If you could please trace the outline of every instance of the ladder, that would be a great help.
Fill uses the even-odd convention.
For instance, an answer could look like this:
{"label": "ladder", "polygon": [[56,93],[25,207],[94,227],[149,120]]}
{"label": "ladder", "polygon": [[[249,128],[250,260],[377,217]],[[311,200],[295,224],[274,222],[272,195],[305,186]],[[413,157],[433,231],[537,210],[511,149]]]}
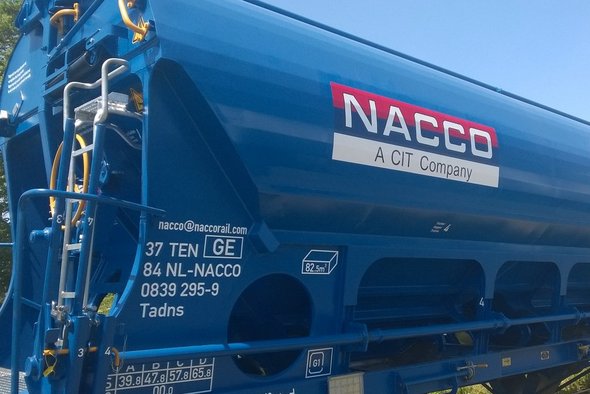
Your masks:
{"label": "ladder", "polygon": [[[105,133],[107,127],[106,122],[110,112],[128,116],[139,116],[126,109],[127,95],[109,92],[109,81],[127,71],[129,67],[126,60],[113,58],[105,61],[102,67],[102,77],[94,83],[86,83],[72,82],[67,85],[64,92],[64,147],[60,160],[60,172],[67,168],[67,176],[61,173],[57,175],[57,190],[76,191],[75,158],[82,156],[84,161],[84,170],[82,192],[86,193],[86,188],[90,194],[98,194],[98,189]],[[85,201],[74,199],[65,199],[61,205],[64,209],[58,211],[56,206],[54,217],[63,232],[63,237],[60,260],[61,260],[57,301],[52,301],[52,316],[59,321],[64,321],[69,313],[79,314],[88,312],[88,303],[93,247],[97,205],[95,201]],[[84,104],[74,110],[74,117],[71,117],[71,90],[76,89],[95,89],[101,87],[101,96]],[[81,136],[81,130],[87,129],[91,125],[93,141],[87,145]],[[71,263],[76,260],[78,265],[75,281],[72,275]],[[80,149],[73,149],[73,138],[79,141]],[[72,138],[67,145],[70,151],[66,153],[66,138]],[[113,65],[118,66],[114,71],[108,72]],[[88,156],[91,152],[93,156],[90,165]],[[58,341],[58,346],[63,340],[63,334]],[[69,128],[74,133],[66,133]],[[84,209],[84,216],[80,215]],[[58,212],[65,212],[61,216]]]}
{"label": "ladder", "polygon": [[[97,328],[96,311],[88,303],[97,206],[106,205],[141,212],[142,221],[149,215],[164,215],[163,210],[123,200],[100,195],[102,161],[106,130],[110,129],[119,134],[128,145],[135,149],[141,149],[141,145],[117,125],[107,123],[108,114],[113,114],[143,120],[143,115],[127,110],[128,97],[124,94],[109,92],[109,82],[129,69],[128,61],[114,58],[103,62],[101,78],[93,83],[69,82],[64,90],[63,112],[64,116],[64,135],[59,163],[54,163],[56,176],[54,190],[36,189],[23,193],[19,202],[18,217],[22,217],[23,206],[33,198],[54,196],[51,228],[42,231],[44,237],[49,241],[41,308],[36,327],[33,355],[27,358],[29,379],[39,385],[48,384],[43,378],[53,374],[53,366],[47,362],[47,355],[69,358],[68,379],[48,381],[51,385],[55,384],[64,392],[79,392],[84,364],[81,359],[88,352],[97,352],[99,358],[107,358],[108,344],[104,343],[91,347],[88,342]],[[15,248],[13,306],[11,372],[11,392],[18,392],[18,367],[21,355],[19,330],[22,318],[21,306],[26,302],[22,297],[22,248]],[[92,151],[93,158],[88,165],[87,193],[75,193],[75,159],[80,156],[87,158]],[[73,89],[88,90],[101,89],[101,96],[73,110],[71,96]],[[17,225],[16,242],[24,245],[28,230],[21,220]],[[83,142],[79,149],[74,149],[74,141],[92,129],[92,142],[87,145]],[[105,376],[108,360],[99,361],[96,371],[97,376]],[[74,208],[77,203],[79,213],[74,213]]]}

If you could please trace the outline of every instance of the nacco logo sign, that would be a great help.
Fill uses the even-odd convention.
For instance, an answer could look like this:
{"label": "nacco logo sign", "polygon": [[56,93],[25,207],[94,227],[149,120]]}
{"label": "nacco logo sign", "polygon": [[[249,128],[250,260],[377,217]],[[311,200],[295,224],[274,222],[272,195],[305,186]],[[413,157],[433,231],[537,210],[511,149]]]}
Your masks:
{"label": "nacco logo sign", "polygon": [[498,142],[495,130],[490,127],[404,102],[370,93],[335,83],[331,83],[333,103],[336,112],[333,159],[343,161],[446,179],[495,187],[498,187],[499,169],[495,165]]}

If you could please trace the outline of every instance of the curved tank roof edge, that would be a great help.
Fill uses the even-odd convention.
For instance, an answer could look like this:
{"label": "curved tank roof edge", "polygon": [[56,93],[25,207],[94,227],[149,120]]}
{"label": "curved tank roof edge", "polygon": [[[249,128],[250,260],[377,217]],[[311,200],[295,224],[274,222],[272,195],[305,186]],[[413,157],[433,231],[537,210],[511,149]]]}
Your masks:
{"label": "curved tank roof edge", "polygon": [[446,74],[463,80],[503,95],[551,112],[590,126],[590,121],[578,117],[537,102],[509,92],[502,89],[444,68],[392,49],[388,47],[343,31],[275,6],[269,4],[261,0],[241,0],[264,8],[279,13],[288,17],[338,35],[357,42],[408,60]]}

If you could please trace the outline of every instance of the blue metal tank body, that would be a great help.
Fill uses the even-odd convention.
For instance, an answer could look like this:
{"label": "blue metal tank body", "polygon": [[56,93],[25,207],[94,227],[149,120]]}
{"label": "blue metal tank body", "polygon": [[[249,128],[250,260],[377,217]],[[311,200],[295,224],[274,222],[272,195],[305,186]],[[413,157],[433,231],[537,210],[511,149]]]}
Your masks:
{"label": "blue metal tank body", "polygon": [[[431,228],[439,221],[454,225],[445,237],[457,239],[570,246],[586,246],[588,241],[584,215],[588,192],[587,141],[588,124],[562,116],[412,61],[365,45],[252,5],[228,3],[213,7],[205,1],[190,5],[180,2],[173,4],[153,4],[162,57],[178,63],[204,98],[230,139],[259,194],[259,213],[273,229],[432,237]],[[493,127],[498,135],[499,145],[496,152],[499,171],[498,189],[338,162],[331,158],[335,119],[330,84],[334,82]],[[198,23],[178,26],[176,9],[190,9]]]}
{"label": "blue metal tank body", "polygon": [[[8,111],[8,120],[0,123],[15,244],[14,272],[8,300],[0,310],[0,346],[0,365],[25,372],[30,393],[204,393],[340,393],[350,386],[353,393],[418,393],[491,381],[494,388],[524,393],[525,387],[555,387],[563,377],[586,366],[589,354],[590,281],[588,207],[590,167],[587,163],[589,123],[252,0],[241,1],[185,0],[120,2],[48,0],[25,1],[17,22],[23,34],[9,63],[0,98],[0,110]],[[89,179],[87,192],[75,195],[88,202],[79,218],[68,223],[67,205],[74,194],[65,190],[70,159],[74,184]],[[85,139],[92,156],[88,171],[72,147],[75,133]],[[146,37],[138,37],[124,24],[122,6],[133,23],[150,25]],[[101,76],[110,83],[107,110],[97,100]],[[65,9],[63,30],[48,19]],[[56,195],[55,209],[48,213],[48,195]],[[56,177],[56,190],[46,190]]]}

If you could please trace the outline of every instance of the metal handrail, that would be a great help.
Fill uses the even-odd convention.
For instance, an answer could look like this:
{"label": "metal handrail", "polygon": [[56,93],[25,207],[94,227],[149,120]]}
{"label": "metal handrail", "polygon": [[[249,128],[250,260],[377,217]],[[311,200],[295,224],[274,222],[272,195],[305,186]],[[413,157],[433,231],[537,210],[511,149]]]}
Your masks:
{"label": "metal handrail", "polygon": [[[91,90],[102,86],[101,91],[101,96],[103,101],[102,106],[103,106],[101,115],[106,119],[108,108],[107,102],[108,96],[108,81],[113,78],[126,72],[129,68],[129,64],[127,60],[118,58],[110,58],[103,63],[101,71],[101,78],[92,83],[71,82],[67,84],[64,90],[64,106],[63,110],[64,122],[64,129],[68,118],[73,119],[70,96],[70,90],[77,89]],[[111,65],[119,65],[119,67],[110,72],[108,71]]]}
{"label": "metal handrail", "polygon": [[184,356],[217,357],[293,350],[319,346],[332,346],[357,345],[365,350],[369,343],[378,343],[389,340],[401,339],[439,335],[452,332],[467,331],[503,330],[509,327],[539,323],[567,321],[577,321],[590,318],[590,312],[571,312],[562,314],[510,319],[503,316],[487,320],[401,328],[367,330],[360,327],[354,331],[315,337],[303,337],[247,342],[201,345],[155,349],[120,351],[118,355],[122,362],[149,358],[150,360],[163,359],[171,357]]}
{"label": "metal handrail", "polygon": [[25,238],[25,225],[22,219],[26,205],[32,198],[47,198],[51,196],[58,198],[64,199],[68,198],[95,202],[100,205],[106,205],[138,211],[148,215],[161,216],[165,214],[164,210],[132,202],[104,196],[82,193],[78,193],[59,190],[41,189],[32,189],[23,193],[19,199],[17,214],[17,226],[15,240],[15,244],[19,246],[14,248],[13,259],[13,274],[11,284],[12,292],[13,310],[11,356],[11,393],[18,393],[18,363],[20,356],[19,342],[20,338],[21,311],[20,304],[22,297],[22,271],[21,256],[23,247],[26,243]]}

